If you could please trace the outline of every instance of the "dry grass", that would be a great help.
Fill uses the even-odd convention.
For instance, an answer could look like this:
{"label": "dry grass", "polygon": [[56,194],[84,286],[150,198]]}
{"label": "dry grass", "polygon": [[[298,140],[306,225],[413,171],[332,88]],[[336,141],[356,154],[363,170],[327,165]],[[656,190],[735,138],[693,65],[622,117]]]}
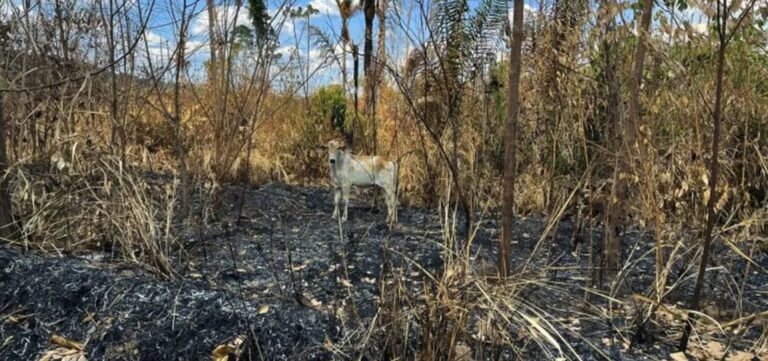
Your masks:
{"label": "dry grass", "polygon": [[111,258],[143,265],[163,276],[170,276],[174,274],[170,259],[179,249],[172,227],[175,211],[178,182],[152,182],[144,176],[140,170],[122,163],[118,157],[91,152],[87,157],[81,153],[69,158],[55,157],[51,168],[41,164],[18,163],[8,171],[8,175],[12,189],[14,207],[21,222],[21,238],[16,243],[26,248],[32,248],[62,254],[80,250],[103,251]]}

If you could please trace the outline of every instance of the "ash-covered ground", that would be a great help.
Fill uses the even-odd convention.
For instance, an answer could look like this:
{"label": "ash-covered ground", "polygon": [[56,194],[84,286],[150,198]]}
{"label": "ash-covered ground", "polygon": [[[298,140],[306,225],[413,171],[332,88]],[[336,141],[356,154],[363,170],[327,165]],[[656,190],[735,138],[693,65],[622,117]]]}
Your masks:
{"label": "ash-covered ground", "polygon": [[[351,348],[342,353],[327,346],[355,340],[355,331],[368,330],[379,306],[381,269],[407,277],[405,283],[416,300],[422,292],[425,273],[440,274],[443,263],[443,232],[438,211],[401,206],[398,226],[388,229],[383,201],[379,212],[372,209],[369,197],[352,198],[348,221],[340,232],[338,222],[332,219],[332,196],[327,188],[301,187],[272,183],[259,188],[223,186],[218,217],[207,225],[192,224],[183,229],[179,242],[184,245],[184,255],[175,260],[180,275],[172,280],[162,280],[136,266],[117,265],[90,254],[55,257],[3,246],[0,255],[0,360],[34,360],[51,348],[50,337],[55,334],[84,343],[88,360],[208,360],[215,346],[243,335],[251,359],[284,360],[379,359],[374,349]],[[602,359],[643,360],[668,359],[675,347],[672,336],[680,330],[655,329],[651,323],[639,328],[631,312],[607,315],[605,298],[592,296],[588,305],[581,303],[591,272],[587,266],[587,248],[578,260],[570,254],[571,225],[565,221],[547,237],[528,271],[558,287],[557,293],[540,283],[532,285],[522,293],[527,301],[548,311],[572,351],[563,355],[569,359],[598,360]],[[742,283],[746,263],[726,247],[718,243],[704,295],[722,310],[730,311],[725,321],[768,310],[768,278],[759,268],[768,268],[768,254],[752,252],[755,263]],[[632,305],[631,294],[648,294],[654,271],[650,240],[635,230],[623,236],[624,259],[634,259],[614,296]],[[498,218],[494,213],[481,222],[471,250],[478,269],[495,262]],[[517,222],[512,265],[523,264],[531,250],[518,245],[535,243],[546,226],[544,219],[526,218]],[[757,319],[738,337],[733,337],[729,351],[745,351],[766,332],[765,322]],[[682,305],[690,293],[693,278],[682,279],[667,303]],[[529,346],[527,356],[505,351],[498,354],[505,359],[542,359],[535,346]],[[674,265],[670,285],[681,273],[684,265]],[[620,340],[630,339],[632,348]],[[418,349],[417,336],[411,348]],[[476,353],[474,359],[487,358]]]}

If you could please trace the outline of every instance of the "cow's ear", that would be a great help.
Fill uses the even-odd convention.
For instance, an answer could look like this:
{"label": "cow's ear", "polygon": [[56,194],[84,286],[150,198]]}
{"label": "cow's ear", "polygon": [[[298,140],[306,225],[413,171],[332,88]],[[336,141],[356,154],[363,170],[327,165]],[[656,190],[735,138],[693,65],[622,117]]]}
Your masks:
{"label": "cow's ear", "polygon": [[346,149],[347,151],[348,147],[346,143],[342,142],[341,143],[338,148],[345,151]]}

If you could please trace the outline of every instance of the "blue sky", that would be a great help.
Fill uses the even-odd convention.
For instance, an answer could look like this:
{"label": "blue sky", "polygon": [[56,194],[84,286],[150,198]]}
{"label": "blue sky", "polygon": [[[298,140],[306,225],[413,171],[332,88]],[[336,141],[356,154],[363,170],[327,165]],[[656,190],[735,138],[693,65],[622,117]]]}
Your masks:
{"label": "blue sky", "polygon": [[[278,52],[288,57],[292,53],[298,61],[310,62],[310,68],[322,67],[316,76],[318,82],[338,81],[340,77],[337,63],[323,67],[323,60],[320,55],[322,53],[311,44],[307,51],[306,19],[285,20],[280,37],[280,48]],[[276,11],[281,6],[304,7],[310,4],[320,12],[309,19],[311,25],[321,29],[337,41],[341,26],[341,21],[335,0],[266,0],[270,15],[277,17],[277,22],[284,20]],[[416,1],[408,0],[390,0],[390,4],[395,4],[403,22],[408,21],[410,12],[410,24],[401,26],[390,27],[388,35],[388,51],[391,59],[402,59],[412,42],[405,34],[404,29],[409,28],[412,37],[423,32],[418,29],[422,26]],[[208,57],[207,50],[207,16],[204,0],[186,0],[190,1],[200,1],[198,9],[199,14],[193,19],[191,26],[191,42],[196,50],[192,58],[193,64],[199,64]],[[680,19],[689,21],[699,32],[705,29],[706,16],[693,6],[684,12],[676,14]],[[352,40],[362,49],[364,22],[362,12],[358,11],[350,21],[349,27]],[[231,24],[235,11],[234,0],[216,0],[218,16]],[[537,0],[525,0],[528,18],[541,7]],[[248,24],[247,9],[242,9],[237,18],[237,24]],[[154,32],[161,37],[172,38],[171,28]],[[632,16],[632,10],[625,9],[624,19],[629,20]],[[480,0],[470,0],[470,8],[473,9],[479,4]],[[157,14],[156,21],[163,22],[164,14]],[[425,7],[429,7],[429,0],[425,0]],[[358,6],[361,0],[352,0]],[[348,67],[352,66],[351,58],[349,58]],[[390,23],[394,21],[394,16],[390,16]],[[181,0],[169,0],[177,3]],[[419,41],[424,39],[414,39]]]}
{"label": "blue sky", "polygon": [[[287,57],[292,53],[297,61],[310,62],[310,69],[322,68],[316,75],[315,82],[338,81],[340,77],[338,64],[334,62],[330,64],[321,57],[321,53],[310,40],[309,52],[307,48],[307,19],[284,19],[277,11],[281,6],[300,7],[305,8],[310,5],[319,12],[309,19],[309,25],[320,29],[333,39],[338,40],[341,27],[341,20],[335,0],[268,0],[269,14],[276,18],[277,23],[283,22],[278,52]],[[391,26],[388,30],[388,53],[391,59],[402,59],[411,42],[402,29],[409,28],[412,37],[420,33],[421,20],[416,2],[397,0],[393,2],[398,8],[399,19],[405,23],[410,17],[410,23],[399,26]],[[170,25],[171,12],[179,13],[180,0],[172,0],[170,4],[165,0],[157,0],[162,1],[152,17],[155,24],[148,34],[155,46],[155,51],[159,54],[167,54],[174,43],[174,27]],[[208,40],[208,18],[204,0],[186,0],[201,2],[196,9],[197,14],[190,25],[190,45],[188,49],[192,54],[191,59],[193,66],[199,66],[209,56],[206,44]],[[364,33],[364,20],[362,12],[358,11],[350,20],[349,27],[351,39],[359,46],[361,52]],[[235,20],[235,0],[216,0],[218,17],[230,24]],[[237,16],[237,24],[249,24],[247,9],[242,9]],[[533,0],[528,0],[527,8],[538,8],[538,3]],[[470,0],[470,8],[476,7],[480,0]],[[389,23],[396,22],[396,16],[390,16]],[[347,67],[352,68],[352,60],[350,56]],[[360,0],[353,0],[353,5],[359,5]]]}
{"label": "blue sky", "polygon": [[[190,9],[195,14],[190,24],[190,35],[187,48],[192,71],[202,75],[202,62],[208,58],[208,14],[206,10],[206,0],[127,0],[127,7],[137,20],[140,7],[145,13],[151,2],[155,3],[146,34],[150,54],[159,64],[167,59],[175,46],[178,21],[184,1],[195,6]],[[277,18],[277,22],[285,21],[279,36],[280,44],[278,51],[287,59],[291,54],[297,62],[309,63],[311,70],[319,69],[313,81],[317,84],[338,81],[340,77],[338,64],[334,63],[330,64],[321,56],[321,52],[311,43],[307,51],[307,25],[305,19],[286,20],[276,11],[282,6],[305,7],[310,4],[320,12],[309,19],[311,25],[320,29],[336,41],[340,32],[341,22],[335,0],[266,0],[270,14]],[[407,50],[414,45],[412,40],[419,43],[418,34],[423,34],[422,23],[415,0],[390,0],[389,4],[394,4],[400,16],[401,26],[390,26],[388,30],[388,53],[391,60],[397,61],[403,59]],[[235,17],[236,0],[215,0],[218,17],[230,25],[236,20],[238,24],[249,24],[247,9],[243,8]],[[358,12],[351,20],[349,28],[352,40],[362,48],[364,21],[362,13]],[[684,20],[689,20],[695,28],[703,30],[706,19],[702,12],[692,7],[682,14],[678,14]],[[0,0],[0,16],[8,16],[15,13],[18,17],[21,0]],[[110,0],[69,0],[76,7],[84,8],[94,6],[99,1],[103,4],[109,4]],[[539,3],[535,0],[526,0],[527,16],[533,15],[539,8]],[[470,7],[474,9],[481,0],[470,0]],[[51,7],[52,0],[41,0],[45,7]],[[410,39],[406,34],[406,29],[416,39]],[[631,11],[626,10],[627,19],[631,18]],[[395,16],[390,16],[390,24],[395,22]],[[142,43],[142,55],[147,54]],[[348,62],[348,68],[352,66],[351,57]],[[424,0],[427,8],[430,0]],[[358,4],[362,0],[351,0]],[[760,4],[767,0],[759,0]]]}

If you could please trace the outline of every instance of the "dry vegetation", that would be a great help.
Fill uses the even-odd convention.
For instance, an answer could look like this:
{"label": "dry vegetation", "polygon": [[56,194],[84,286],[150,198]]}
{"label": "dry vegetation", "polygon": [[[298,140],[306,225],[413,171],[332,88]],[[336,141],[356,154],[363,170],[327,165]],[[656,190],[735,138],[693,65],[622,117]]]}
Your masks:
{"label": "dry vegetation", "polygon": [[[148,1],[0,0],[0,236],[7,245],[54,255],[106,254],[109,262],[129,262],[167,280],[188,277],[186,265],[191,257],[184,241],[220,219],[222,184],[256,187],[275,181],[297,186],[328,185],[326,161],[315,145],[346,137],[357,153],[377,153],[400,161],[399,192],[402,208],[427,208],[441,217],[442,269],[421,269],[418,294],[382,261],[377,313],[327,347],[339,358],[454,360],[542,357],[548,359],[613,359],[640,342],[675,344],[690,324],[696,341],[687,351],[700,359],[748,360],[747,356],[768,357],[768,316],[755,300],[768,294],[744,294],[745,284],[766,278],[768,202],[768,33],[765,1],[671,1],[654,3],[650,36],[637,36],[644,3],[632,1],[543,1],[524,13],[521,67],[514,210],[518,215],[543,219],[544,232],[518,239],[509,278],[499,277],[495,266],[475,263],[473,242],[484,221],[497,218],[502,204],[510,62],[508,1],[485,0],[464,9],[464,1],[381,1],[378,9],[366,0],[357,12],[343,1],[343,22],[379,19],[373,36],[349,40],[348,29],[322,27],[323,18],[295,1]],[[548,254],[561,224],[575,225],[574,240],[585,248],[571,285],[550,278],[561,266]],[[604,343],[577,350],[570,344],[589,337],[561,335],[563,325],[572,330],[581,322],[616,318],[634,319],[628,326],[608,323]],[[714,242],[709,271],[727,275],[697,295],[693,287],[708,233]],[[568,295],[572,310],[549,309],[528,296],[539,290]],[[207,36],[215,40],[202,43],[192,36],[191,24],[215,3]],[[632,283],[636,266],[652,258],[652,282]],[[717,179],[710,179],[715,121],[720,122]],[[249,14],[250,23],[237,25],[217,11]],[[169,44],[157,43],[155,26],[167,22]],[[322,74],[339,74],[344,83],[318,82]],[[278,41],[280,32],[292,32],[289,45]],[[621,248],[613,255],[610,240],[614,232]],[[283,50],[285,46],[312,47],[313,52]],[[638,43],[645,48],[638,71]]]}

